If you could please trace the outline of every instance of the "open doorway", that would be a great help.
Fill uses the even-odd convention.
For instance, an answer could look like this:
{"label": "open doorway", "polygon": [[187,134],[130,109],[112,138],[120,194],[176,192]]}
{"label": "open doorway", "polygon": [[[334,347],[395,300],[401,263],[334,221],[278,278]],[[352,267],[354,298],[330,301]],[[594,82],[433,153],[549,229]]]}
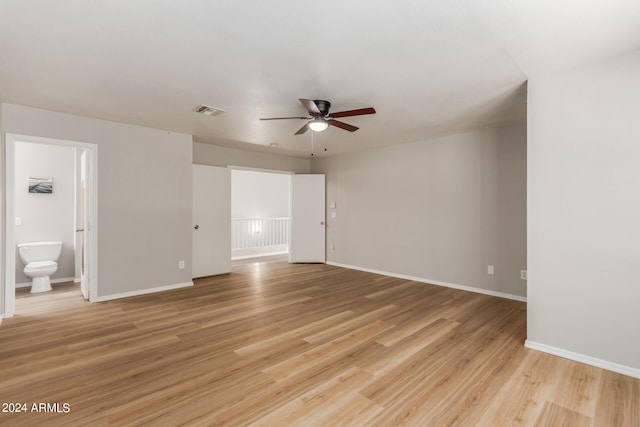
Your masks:
{"label": "open doorway", "polygon": [[232,260],[288,253],[290,240],[291,174],[241,169],[231,169],[231,212],[232,222],[231,226]]}
{"label": "open doorway", "polygon": [[[97,293],[97,146],[93,144],[8,134],[6,138],[6,199],[5,216],[6,220],[5,275],[5,317],[10,317],[16,313],[16,292],[23,294],[29,289],[39,291],[36,295],[46,298],[50,289],[55,289],[58,284],[68,290],[74,282],[78,293],[86,299],[93,300]],[[60,250],[58,260],[32,260],[26,255],[40,244],[50,245],[59,241]],[[56,266],[46,278],[47,287],[36,286],[33,270],[26,271],[27,261],[33,261],[34,269],[40,268],[38,263],[52,263]]]}

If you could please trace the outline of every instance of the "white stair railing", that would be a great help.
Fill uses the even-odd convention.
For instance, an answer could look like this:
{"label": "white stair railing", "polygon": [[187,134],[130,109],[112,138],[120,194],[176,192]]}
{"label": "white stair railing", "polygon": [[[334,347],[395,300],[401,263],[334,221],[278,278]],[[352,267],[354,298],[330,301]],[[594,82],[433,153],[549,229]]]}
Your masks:
{"label": "white stair railing", "polygon": [[289,218],[232,218],[232,250],[269,247],[289,244]]}

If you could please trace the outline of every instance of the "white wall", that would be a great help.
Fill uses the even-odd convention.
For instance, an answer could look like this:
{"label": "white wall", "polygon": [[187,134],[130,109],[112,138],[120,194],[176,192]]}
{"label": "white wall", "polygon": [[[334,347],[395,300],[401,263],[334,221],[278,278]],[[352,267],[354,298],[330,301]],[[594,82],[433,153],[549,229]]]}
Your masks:
{"label": "white wall", "polygon": [[586,358],[587,363],[616,364],[632,369],[629,373],[640,377],[640,273],[640,60],[640,50],[628,55],[531,79],[529,83],[528,122],[528,254],[529,276],[528,309],[528,345],[559,353],[570,352],[573,358]]}
{"label": "white wall", "polygon": [[310,162],[308,159],[289,157],[249,151],[230,148],[194,142],[193,147],[193,163],[214,166],[236,166],[250,168],[299,173],[309,173],[310,167]]}
{"label": "white wall", "polygon": [[[141,292],[153,288],[191,283],[192,220],[191,215],[192,185],[192,138],[188,135],[8,104],[2,104],[3,132],[98,144],[98,214],[99,218],[98,237],[98,278],[99,284],[98,297],[106,297],[117,294]],[[186,260],[187,269],[178,270],[178,260]]]}
{"label": "white wall", "polygon": [[[63,242],[62,254],[58,262],[58,269],[51,279],[64,278],[74,278],[75,274],[74,266],[75,262],[74,242],[75,238],[75,148],[69,147],[23,142],[15,142],[15,172],[14,215],[21,218],[22,224],[14,227],[14,236],[16,244],[21,242],[58,240]],[[53,193],[49,194],[28,193],[28,177],[53,177]],[[16,283],[30,283],[31,279],[27,278],[23,272],[24,266],[16,249]]]}
{"label": "white wall", "polygon": [[[520,270],[526,269],[526,128],[524,122],[509,127],[491,128],[419,142],[369,150],[348,155],[312,160],[312,172],[327,174],[327,208],[334,201],[337,209],[327,209],[327,243],[335,245],[335,251],[327,250],[328,261],[336,263],[468,287],[519,298],[526,296],[526,282],[520,279]],[[495,276],[487,275],[487,265],[495,265]],[[330,216],[333,211],[337,215],[334,220]]]}
{"label": "white wall", "polygon": [[280,218],[289,217],[290,203],[289,199],[290,187],[290,175],[286,174],[267,173],[243,170],[231,170],[231,212],[232,218]]}

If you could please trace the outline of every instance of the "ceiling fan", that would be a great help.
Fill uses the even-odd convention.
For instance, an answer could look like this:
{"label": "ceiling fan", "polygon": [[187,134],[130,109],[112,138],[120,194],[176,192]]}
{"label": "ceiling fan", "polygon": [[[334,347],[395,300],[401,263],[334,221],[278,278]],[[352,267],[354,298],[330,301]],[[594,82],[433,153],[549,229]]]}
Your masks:
{"label": "ceiling fan", "polygon": [[323,131],[329,126],[335,126],[348,131],[353,132],[360,128],[335,119],[338,118],[361,115],[376,114],[375,109],[371,107],[344,111],[333,113],[329,113],[331,102],[324,100],[320,100],[298,99],[308,111],[310,117],[289,117],[267,118],[259,118],[262,120],[304,119],[309,121],[294,134],[299,135],[304,133],[309,129],[318,132]]}

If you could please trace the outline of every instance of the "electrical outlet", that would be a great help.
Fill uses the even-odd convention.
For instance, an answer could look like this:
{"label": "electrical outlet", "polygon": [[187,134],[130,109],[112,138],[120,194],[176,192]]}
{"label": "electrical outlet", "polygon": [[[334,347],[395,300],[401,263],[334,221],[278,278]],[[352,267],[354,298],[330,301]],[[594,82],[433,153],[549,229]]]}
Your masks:
{"label": "electrical outlet", "polygon": [[496,274],[495,273],[495,270],[493,265],[488,265],[487,270],[487,274],[492,275]]}
{"label": "electrical outlet", "polygon": [[330,244],[329,247],[330,251],[335,251],[335,246],[334,244]]}
{"label": "electrical outlet", "polygon": [[521,279],[523,280],[527,280],[527,270],[521,270]]}
{"label": "electrical outlet", "polygon": [[15,225],[18,226],[22,225],[22,218],[20,217],[16,217],[15,220]]}
{"label": "electrical outlet", "polygon": [[180,260],[178,264],[178,268],[182,270],[183,269],[185,269],[185,262],[184,260]]}

